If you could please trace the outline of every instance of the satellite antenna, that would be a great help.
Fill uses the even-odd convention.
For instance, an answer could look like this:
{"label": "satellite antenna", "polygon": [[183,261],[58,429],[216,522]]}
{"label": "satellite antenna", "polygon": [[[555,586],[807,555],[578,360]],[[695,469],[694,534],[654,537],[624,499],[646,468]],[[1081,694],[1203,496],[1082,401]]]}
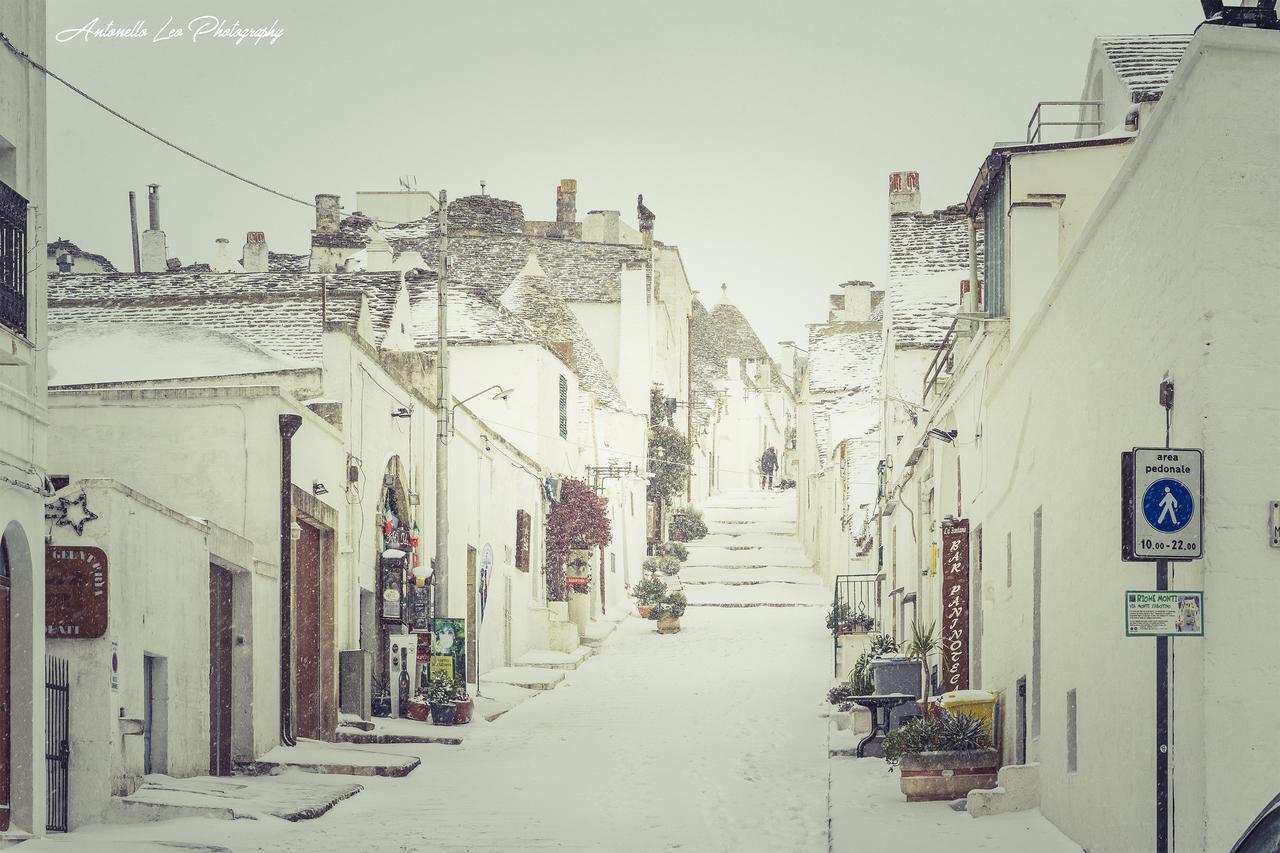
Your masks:
{"label": "satellite antenna", "polygon": [[404,191],[412,191],[416,190],[417,180],[415,175],[403,175],[399,177],[399,184]]}

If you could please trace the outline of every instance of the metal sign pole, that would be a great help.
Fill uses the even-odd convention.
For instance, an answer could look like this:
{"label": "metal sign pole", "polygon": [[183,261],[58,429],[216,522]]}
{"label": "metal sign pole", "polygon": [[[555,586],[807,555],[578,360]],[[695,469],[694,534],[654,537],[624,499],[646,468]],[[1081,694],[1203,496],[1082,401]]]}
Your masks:
{"label": "metal sign pole", "polygon": [[[1156,641],[1155,671],[1156,683],[1155,711],[1156,722],[1156,853],[1169,853],[1169,759],[1170,755],[1169,732],[1169,636],[1157,636]],[[1168,591],[1168,560],[1157,560],[1156,565],[1156,587],[1158,591]]]}

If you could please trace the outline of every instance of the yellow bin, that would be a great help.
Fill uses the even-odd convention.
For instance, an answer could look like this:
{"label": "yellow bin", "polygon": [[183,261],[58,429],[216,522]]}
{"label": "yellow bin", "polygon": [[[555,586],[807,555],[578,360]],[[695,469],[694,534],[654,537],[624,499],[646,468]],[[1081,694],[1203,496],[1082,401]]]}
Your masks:
{"label": "yellow bin", "polygon": [[983,721],[989,734],[993,734],[993,721],[995,702],[995,694],[981,690],[963,690],[941,694],[940,703],[944,709],[953,714],[964,713],[974,716]]}

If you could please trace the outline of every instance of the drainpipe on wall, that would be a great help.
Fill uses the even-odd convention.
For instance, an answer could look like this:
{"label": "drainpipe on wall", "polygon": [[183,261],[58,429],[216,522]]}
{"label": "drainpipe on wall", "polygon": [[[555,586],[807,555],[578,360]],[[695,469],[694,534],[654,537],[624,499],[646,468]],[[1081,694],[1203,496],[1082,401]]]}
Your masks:
{"label": "drainpipe on wall", "polygon": [[293,734],[291,697],[292,567],[292,450],[292,437],[301,426],[302,418],[296,414],[279,415],[279,426],[281,446],[280,506],[280,731],[281,744],[294,747],[297,742]]}

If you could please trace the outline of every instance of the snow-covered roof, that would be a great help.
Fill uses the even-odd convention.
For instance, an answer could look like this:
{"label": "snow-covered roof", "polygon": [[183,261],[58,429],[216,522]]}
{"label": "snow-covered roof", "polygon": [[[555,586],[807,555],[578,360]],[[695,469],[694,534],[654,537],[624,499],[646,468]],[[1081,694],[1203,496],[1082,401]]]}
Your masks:
{"label": "snow-covered roof", "polygon": [[55,321],[50,324],[50,386],[62,386],[154,380],[162,380],[272,372],[305,368],[307,363],[253,345],[237,335],[218,330],[173,323],[119,322],[119,318],[107,317],[100,321]]}
{"label": "snow-covered roof", "polygon": [[318,364],[322,355],[321,336],[325,323],[343,323],[354,327],[359,318],[361,298],[367,299],[378,339],[386,328],[400,282],[400,273],[255,273],[237,274],[176,272],[151,274],[49,275],[49,316],[51,324],[154,323],[203,328],[231,335],[255,347],[307,364]]}
{"label": "snow-covered roof", "polygon": [[[649,261],[649,250],[639,246],[596,243],[525,234],[523,211],[518,203],[488,196],[466,196],[449,202],[450,282],[459,281],[482,287],[497,299],[524,266],[530,253],[536,253],[556,294],[565,302],[615,302],[620,300],[620,270],[626,261]],[[419,252],[430,270],[438,270],[438,213],[434,212],[419,220],[381,228],[381,234],[397,254],[412,251]]]}
{"label": "snow-covered roof", "polygon": [[[448,337],[451,345],[490,344],[542,343],[541,337],[529,325],[502,306],[482,289],[464,283],[451,283],[448,292]],[[437,279],[434,273],[405,275],[409,292],[415,347],[430,351],[436,348],[438,333],[438,296]]]}
{"label": "snow-covered roof", "polygon": [[[879,400],[883,340],[879,322],[821,324],[810,327],[806,386],[813,408],[814,431],[820,460],[826,462],[833,447],[843,442],[864,442],[877,434],[880,419]],[[871,455],[878,456],[878,449]]]}
{"label": "snow-covered roof", "polygon": [[106,272],[117,272],[111,261],[104,256],[83,250],[70,240],[58,239],[47,244],[47,257],[56,262],[59,257],[65,254],[75,258],[83,258],[101,265]]}
{"label": "snow-covered roof", "polygon": [[268,270],[274,272],[305,272],[309,271],[310,256],[306,254],[277,253],[268,251]]}
{"label": "snow-covered roof", "polygon": [[1182,34],[1163,35],[1101,36],[1097,41],[1105,57],[1129,91],[1133,102],[1159,100],[1193,36]]}
{"label": "snow-covered roof", "polygon": [[[934,348],[940,345],[958,310],[960,295],[960,282],[969,277],[968,227],[963,204],[930,213],[910,212],[893,214],[890,218],[887,294],[891,327],[898,348]],[[978,230],[978,274],[982,278],[982,230]]]}

